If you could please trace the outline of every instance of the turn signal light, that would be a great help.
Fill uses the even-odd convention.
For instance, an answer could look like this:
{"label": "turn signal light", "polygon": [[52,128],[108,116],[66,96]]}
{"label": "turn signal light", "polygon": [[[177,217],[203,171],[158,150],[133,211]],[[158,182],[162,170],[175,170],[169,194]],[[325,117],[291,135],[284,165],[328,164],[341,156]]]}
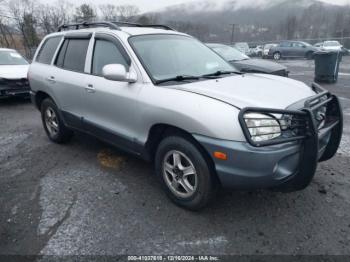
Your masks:
{"label": "turn signal light", "polygon": [[227,159],[227,154],[226,154],[222,152],[217,151],[215,152],[214,153],[214,157],[221,160],[227,160],[228,158]]}

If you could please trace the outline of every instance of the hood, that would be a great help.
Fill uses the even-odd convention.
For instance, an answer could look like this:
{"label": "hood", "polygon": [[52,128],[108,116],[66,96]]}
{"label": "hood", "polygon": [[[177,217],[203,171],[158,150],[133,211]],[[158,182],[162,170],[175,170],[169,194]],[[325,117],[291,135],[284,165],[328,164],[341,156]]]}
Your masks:
{"label": "hood", "polygon": [[27,78],[27,74],[29,66],[30,65],[0,65],[0,78],[11,79],[18,79]]}
{"label": "hood", "polygon": [[247,69],[253,71],[267,73],[272,73],[274,72],[283,70],[287,70],[287,67],[284,66],[277,63],[260,59],[246,59],[248,60],[237,61],[233,61],[232,64],[238,69],[242,71],[244,71],[244,69]]}
{"label": "hood", "polygon": [[281,109],[285,109],[289,106],[305,98],[315,95],[315,92],[308,86],[301,82],[288,78],[271,75],[261,74],[245,74],[243,75],[236,75],[219,79],[216,79],[185,84],[176,86],[176,89],[203,95],[225,102],[239,108],[250,107],[259,107]]}

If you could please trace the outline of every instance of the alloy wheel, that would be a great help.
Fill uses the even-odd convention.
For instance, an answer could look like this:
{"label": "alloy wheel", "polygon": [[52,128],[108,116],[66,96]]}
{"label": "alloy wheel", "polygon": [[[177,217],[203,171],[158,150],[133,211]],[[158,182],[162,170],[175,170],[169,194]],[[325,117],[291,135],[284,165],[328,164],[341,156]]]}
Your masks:
{"label": "alloy wheel", "polygon": [[281,56],[281,54],[279,53],[275,53],[274,56],[275,61],[276,60],[280,60]]}
{"label": "alloy wheel", "polygon": [[198,185],[198,179],[197,172],[191,160],[183,153],[179,151],[174,150],[167,153],[164,158],[163,163],[163,176],[166,184],[175,196],[182,198],[188,198],[194,195],[197,189]]}
{"label": "alloy wheel", "polygon": [[50,107],[48,107],[45,112],[45,124],[49,133],[51,137],[56,136],[59,131],[59,126],[57,117],[55,111]]}

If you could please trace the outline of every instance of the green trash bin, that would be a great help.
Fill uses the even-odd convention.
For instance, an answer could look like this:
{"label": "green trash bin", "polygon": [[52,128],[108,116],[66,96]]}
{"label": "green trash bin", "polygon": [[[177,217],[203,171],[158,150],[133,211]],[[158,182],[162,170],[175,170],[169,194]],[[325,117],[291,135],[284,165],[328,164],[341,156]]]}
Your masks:
{"label": "green trash bin", "polygon": [[319,51],[314,53],[315,67],[315,81],[318,82],[336,83],[338,79],[339,67],[340,63],[342,59],[342,55],[341,52],[333,51]]}

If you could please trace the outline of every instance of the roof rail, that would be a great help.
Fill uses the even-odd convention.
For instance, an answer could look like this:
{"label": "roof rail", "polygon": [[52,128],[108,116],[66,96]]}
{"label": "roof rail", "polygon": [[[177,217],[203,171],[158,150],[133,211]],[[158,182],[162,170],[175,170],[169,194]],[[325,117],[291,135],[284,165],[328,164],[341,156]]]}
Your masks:
{"label": "roof rail", "polygon": [[107,27],[111,29],[117,30],[121,30],[119,26],[117,24],[109,22],[88,22],[84,21],[86,22],[67,24],[62,24],[62,25],[58,27],[57,32],[60,32],[66,29],[73,28],[76,30],[78,30],[84,28],[104,27]]}
{"label": "roof rail", "polygon": [[134,23],[119,21],[113,21],[112,23],[117,25],[119,26],[136,27],[150,27],[163,29],[168,30],[175,31],[174,29],[166,25],[158,24],[144,24]]}
{"label": "roof rail", "polygon": [[57,31],[60,32],[66,29],[72,28],[73,29],[77,30],[85,28],[103,27],[107,27],[111,29],[117,30],[121,30],[119,26],[134,27],[150,27],[163,29],[168,30],[175,31],[174,29],[168,26],[160,24],[142,24],[127,22],[118,21],[110,22],[90,22],[84,21],[86,22],[67,24],[62,24],[62,25],[58,27]]}

